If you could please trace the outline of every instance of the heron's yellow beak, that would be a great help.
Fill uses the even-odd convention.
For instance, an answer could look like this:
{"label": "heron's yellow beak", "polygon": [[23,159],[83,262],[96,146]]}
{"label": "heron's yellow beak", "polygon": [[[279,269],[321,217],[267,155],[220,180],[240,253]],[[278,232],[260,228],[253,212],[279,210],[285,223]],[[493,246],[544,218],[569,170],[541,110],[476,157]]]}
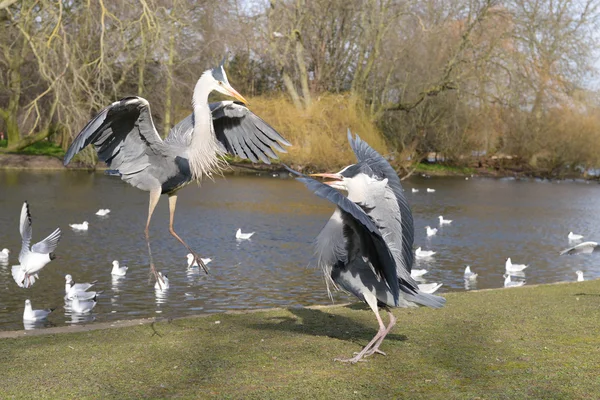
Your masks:
{"label": "heron's yellow beak", "polygon": [[232,87],[228,85],[227,90],[228,91],[230,96],[233,97],[238,100],[247,105],[248,105],[248,101],[238,92]]}
{"label": "heron's yellow beak", "polygon": [[336,173],[318,173],[316,174],[310,174],[309,176],[313,177],[317,177],[333,179],[333,181],[328,181],[323,183],[331,186],[331,185],[343,180],[343,178],[340,174]]}

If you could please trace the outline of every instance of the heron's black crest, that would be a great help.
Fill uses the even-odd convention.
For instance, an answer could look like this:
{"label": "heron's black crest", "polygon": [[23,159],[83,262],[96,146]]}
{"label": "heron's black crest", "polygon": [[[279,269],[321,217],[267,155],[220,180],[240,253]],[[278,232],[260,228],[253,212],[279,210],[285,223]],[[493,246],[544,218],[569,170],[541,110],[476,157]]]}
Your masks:
{"label": "heron's black crest", "polygon": [[340,174],[347,178],[351,178],[356,176],[362,173],[371,177],[376,178],[376,175],[368,164],[364,162],[360,162],[346,167]]}
{"label": "heron's black crest", "polygon": [[224,69],[224,64],[226,60],[227,57],[225,56],[219,66],[215,67],[211,69],[211,73],[216,80],[219,81],[223,82],[228,83],[228,79]]}

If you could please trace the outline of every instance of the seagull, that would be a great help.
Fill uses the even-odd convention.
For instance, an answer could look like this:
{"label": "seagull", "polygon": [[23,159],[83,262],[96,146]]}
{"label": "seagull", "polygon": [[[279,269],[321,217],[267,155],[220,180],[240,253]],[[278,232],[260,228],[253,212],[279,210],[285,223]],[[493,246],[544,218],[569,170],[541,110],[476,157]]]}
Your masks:
{"label": "seagull", "polygon": [[155,289],[158,290],[164,290],[169,289],[170,285],[169,284],[169,280],[166,274],[162,274],[162,272],[158,272],[159,278],[156,282],[155,285]]}
{"label": "seagull", "polygon": [[430,237],[436,235],[437,231],[437,228],[433,228],[433,230],[430,226],[426,226],[425,228],[427,233],[427,236]]}
{"label": "seagull", "polygon": [[520,264],[512,264],[510,256],[506,261],[505,266],[506,271],[509,272],[520,272],[524,270],[524,269],[528,267],[528,265]]}
{"label": "seagull", "polygon": [[115,260],[112,263],[113,267],[112,268],[111,275],[118,276],[125,276],[128,269],[128,267],[126,266],[121,266],[119,265],[119,261]]}
{"label": "seagull", "polygon": [[416,258],[427,258],[432,256],[437,253],[433,251],[427,251],[421,250],[421,247],[420,247],[416,249],[415,254]]}
{"label": "seagull", "polygon": [[437,291],[442,285],[442,283],[430,283],[426,284],[418,284],[419,290],[424,293],[431,294]]}
{"label": "seagull", "polygon": [[69,226],[74,230],[88,231],[88,226],[89,225],[87,221],[82,222],[84,223],[79,224],[75,223],[73,224],[69,224]]}
{"label": "seagull", "polygon": [[504,274],[503,277],[505,278],[504,285],[505,288],[512,287],[516,287],[523,286],[525,283],[525,281],[511,281],[510,274]]}
{"label": "seagull", "polygon": [[440,215],[438,218],[439,218],[439,224],[440,226],[444,225],[448,225],[452,223],[452,220],[447,220],[443,218],[444,217]]}
{"label": "seagull", "polygon": [[19,287],[28,288],[32,286],[38,277],[37,273],[52,260],[56,258],[54,251],[57,246],[61,236],[61,230],[58,228],[42,241],[35,244],[30,249],[30,245],[32,234],[32,221],[28,203],[24,202],[21,212],[20,219],[20,232],[22,239],[22,247],[19,256],[20,265],[12,266],[12,276]]}
{"label": "seagull", "polygon": [[585,237],[582,235],[572,233],[574,232],[569,232],[568,237],[569,240],[571,241],[575,241],[583,239]]}
{"label": "seagull", "polygon": [[66,295],[72,298],[74,293],[79,292],[84,292],[93,286],[94,286],[97,281],[94,281],[90,283],[74,283],[72,276],[68,273],[65,277],[65,291]]}
{"label": "seagull", "polygon": [[598,249],[598,242],[589,241],[588,242],[584,242],[560,252],[560,256],[565,254],[569,255],[580,254],[588,254],[593,252]]}
{"label": "seagull", "polygon": [[476,279],[478,275],[477,273],[473,273],[470,268],[471,267],[467,265],[465,269],[464,276],[465,279],[468,280],[476,280]]}
{"label": "seagull", "polygon": [[[188,269],[199,267],[199,264],[194,260],[194,256],[190,253],[187,254],[188,265]],[[201,258],[202,262],[206,265],[212,261],[212,259],[210,258]]]}
{"label": "seagull", "polygon": [[427,188],[427,192],[430,193],[436,192],[435,191],[435,189]]}
{"label": "seagull", "polygon": [[585,280],[584,277],[583,272],[579,270],[577,272],[576,270],[577,277],[577,281],[580,282]]}
{"label": "seagull", "polygon": [[9,256],[10,250],[9,250],[6,248],[5,248],[0,251],[0,262],[8,262],[9,258]]}
{"label": "seagull", "polygon": [[412,193],[416,193],[419,192],[419,189],[413,188],[412,189]]}
{"label": "seagull", "polygon": [[46,319],[47,317],[54,309],[34,310],[32,308],[31,302],[28,298],[25,302],[25,306],[23,316],[23,321],[31,322],[40,321]]}
{"label": "seagull", "polygon": [[236,233],[236,239],[241,240],[245,240],[250,239],[255,232],[247,233],[242,233],[241,229],[238,229]]}
{"label": "seagull", "polygon": [[68,302],[72,301],[76,295],[78,297],[80,301],[85,300],[96,299],[96,297],[100,294],[104,292],[102,291],[86,291],[70,290],[64,297],[65,301]]}
{"label": "seagull", "polygon": [[412,269],[410,273],[411,277],[415,278],[420,277],[426,274],[428,271],[424,269]]}
{"label": "seagull", "polygon": [[71,306],[72,311],[76,313],[90,313],[97,303],[96,299],[84,300],[80,298],[78,293],[74,295],[73,300]]}
{"label": "seagull", "polygon": [[99,209],[96,213],[96,215],[101,216],[105,216],[109,214],[110,213],[110,209]]}

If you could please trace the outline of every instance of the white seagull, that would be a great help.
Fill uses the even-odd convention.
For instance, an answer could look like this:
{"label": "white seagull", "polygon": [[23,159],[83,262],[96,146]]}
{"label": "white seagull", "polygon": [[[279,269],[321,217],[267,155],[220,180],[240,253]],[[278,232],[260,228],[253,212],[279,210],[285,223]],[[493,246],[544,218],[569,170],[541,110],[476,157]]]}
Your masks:
{"label": "white seagull", "polygon": [[585,237],[582,235],[572,233],[574,232],[569,232],[568,236],[568,240],[573,241],[581,240]]}
{"label": "white seagull", "polygon": [[[188,269],[199,267],[198,263],[194,260],[194,256],[190,253],[187,254],[188,265]],[[201,258],[201,259],[205,265],[206,265],[212,261],[212,259],[210,258]]]}
{"label": "white seagull", "polygon": [[9,258],[10,249],[5,248],[0,251],[0,262],[8,262]]}
{"label": "white seagull", "polygon": [[465,269],[464,276],[465,279],[468,280],[476,280],[478,274],[471,271],[470,266],[467,265]]}
{"label": "white seagull", "polygon": [[115,260],[112,263],[112,268],[111,275],[118,276],[125,276],[128,269],[128,267],[126,266],[121,266],[119,265],[119,261]]}
{"label": "white seagull", "polygon": [[584,242],[576,245],[576,246],[569,248],[560,252],[560,256],[565,254],[569,255],[580,254],[589,254],[597,250],[599,246],[597,242],[589,241],[588,242]]}
{"label": "white seagull", "polygon": [[443,218],[444,217],[440,215],[438,218],[439,218],[439,224],[440,226],[444,225],[448,225],[452,223],[452,220],[448,220]]}
{"label": "white seagull", "polygon": [[585,280],[584,277],[583,272],[581,270],[577,270],[579,271],[576,271],[577,277],[577,281],[580,282]]}
{"label": "white seagull", "polygon": [[420,277],[426,274],[428,271],[424,269],[412,269],[410,273],[411,275],[411,277],[416,278]]}
{"label": "white seagull", "polygon": [[510,274],[504,274],[505,281],[504,282],[504,288],[513,287],[523,286],[525,283],[525,281],[511,281]]}
{"label": "white seagull", "polygon": [[80,298],[78,293],[76,293],[73,298],[71,306],[71,310],[76,313],[90,313],[97,303],[96,299],[84,300]]}
{"label": "white seagull", "polygon": [[418,284],[419,290],[424,293],[431,294],[437,291],[442,285],[442,283],[429,283],[425,284]]}
{"label": "white seagull", "polygon": [[110,213],[110,209],[99,209],[96,213],[97,216],[105,216],[109,214]]}
{"label": "white seagull", "polygon": [[34,310],[32,308],[31,302],[28,298],[25,302],[25,306],[23,316],[23,321],[31,322],[40,321],[46,319],[47,317],[54,309]]}
{"label": "white seagull", "polygon": [[72,290],[64,296],[65,301],[68,302],[72,301],[76,295],[78,297],[80,301],[84,300],[88,300],[92,299],[96,300],[97,295],[98,295],[104,292],[102,291],[80,291]]}
{"label": "white seagull", "polygon": [[12,266],[12,275],[16,283],[21,287],[26,288],[31,287],[38,277],[37,273],[47,264],[56,257],[54,253],[61,236],[61,230],[58,228],[42,241],[35,244],[30,248],[30,244],[32,236],[32,222],[30,213],[28,203],[24,202],[21,212],[20,219],[20,232],[22,239],[22,247],[19,256],[20,265]]}
{"label": "white seagull", "polygon": [[426,251],[421,249],[421,247],[418,247],[415,252],[416,259],[417,258],[427,258],[432,256],[437,253],[433,251]]}
{"label": "white seagull", "polygon": [[435,189],[427,188],[427,192],[430,193],[432,193],[436,191]]}
{"label": "white seagull", "polygon": [[76,223],[68,225],[74,230],[76,230],[87,231],[89,225],[87,221],[82,222],[84,223],[78,224]]}
{"label": "white seagull", "polygon": [[427,233],[427,236],[430,237],[436,235],[437,231],[437,228],[431,228],[430,226],[426,226],[425,228]]}
{"label": "white seagull", "polygon": [[512,264],[510,256],[506,261],[505,264],[505,268],[507,272],[520,272],[522,271],[528,267],[528,265],[520,264]]}
{"label": "white seagull", "polygon": [[419,189],[413,188],[412,189],[412,193],[416,193],[419,192]]}
{"label": "white seagull", "polygon": [[242,233],[241,229],[238,229],[236,232],[236,239],[241,240],[245,240],[250,239],[255,232],[247,233]]}
{"label": "white seagull", "polygon": [[155,285],[155,289],[158,290],[164,290],[169,289],[170,285],[169,284],[169,280],[166,274],[162,274],[162,272],[158,272],[159,278],[156,282]]}
{"label": "white seagull", "polygon": [[97,281],[94,281],[90,283],[74,283],[72,276],[68,273],[65,277],[65,292],[68,297],[72,298],[76,292],[84,292],[93,286],[94,286]]}

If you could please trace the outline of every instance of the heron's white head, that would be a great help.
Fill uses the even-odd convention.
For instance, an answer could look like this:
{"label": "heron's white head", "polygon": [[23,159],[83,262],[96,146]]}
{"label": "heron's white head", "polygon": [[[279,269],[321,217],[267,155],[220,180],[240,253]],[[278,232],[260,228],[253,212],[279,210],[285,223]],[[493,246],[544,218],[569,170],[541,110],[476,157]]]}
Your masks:
{"label": "heron's white head", "polygon": [[387,178],[382,179],[378,177],[366,163],[356,163],[348,166],[336,173],[331,173],[311,174],[311,176],[327,178],[333,180],[324,182],[324,183],[338,190],[343,190],[348,192],[348,198],[355,202],[363,201],[369,195],[376,195],[378,187],[384,188],[388,182]]}
{"label": "heron's white head", "polygon": [[209,83],[209,87],[210,91],[216,91],[225,95],[230,96],[240,101],[245,104],[248,103],[246,99],[230,85],[226,74],[224,68],[224,64],[227,57],[224,57],[220,65],[204,72],[203,75]]}

